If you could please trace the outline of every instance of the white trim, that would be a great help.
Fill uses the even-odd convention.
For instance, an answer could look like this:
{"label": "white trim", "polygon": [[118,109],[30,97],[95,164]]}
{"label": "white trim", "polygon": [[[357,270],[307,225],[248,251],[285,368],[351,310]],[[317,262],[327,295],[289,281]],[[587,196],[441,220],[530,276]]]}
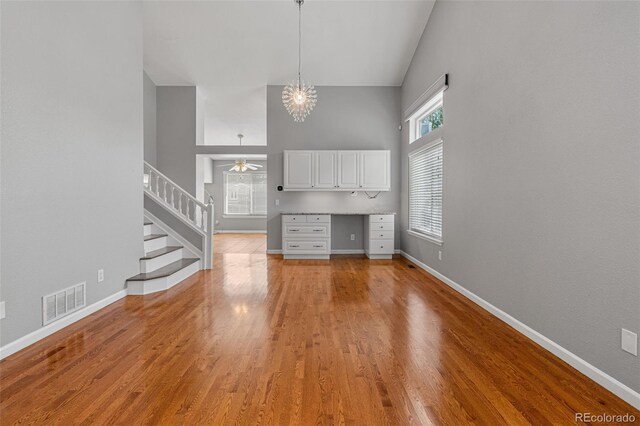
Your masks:
{"label": "white trim", "polygon": [[331,254],[365,254],[365,250],[363,249],[331,249]]}
{"label": "white trim", "polygon": [[36,330],[1,347],[0,348],[0,359],[3,359],[31,345],[68,326],[126,296],[127,290],[121,290],[101,300],[72,313],[58,320]]}
{"label": "white trim", "polygon": [[265,230],[217,230],[213,233],[218,234],[265,234],[268,232]]}
{"label": "white trim", "polygon": [[239,215],[241,214],[235,215],[223,214],[222,218],[225,219],[265,219],[268,217],[265,215]]}
{"label": "white trim", "polygon": [[439,246],[443,246],[443,241],[432,236],[414,231],[408,228],[407,233],[412,236],[423,239]]}
{"label": "white trim", "polygon": [[200,264],[203,269],[204,265],[204,261],[202,251],[195,246],[182,236],[147,210],[144,208],[144,216],[155,225],[157,226],[164,232],[176,240],[188,250],[192,252],[196,256],[201,260]]}
{"label": "white trim", "polygon": [[429,99],[439,92],[448,89],[448,74],[443,74],[416,99],[404,112],[404,122],[408,121],[415,112]]}
{"label": "white trim", "polygon": [[[363,249],[332,249],[330,254],[365,254],[365,250]],[[282,254],[282,249],[268,249],[266,254]],[[397,249],[393,251],[396,254],[402,254],[401,250]]]}
{"label": "white trim", "polygon": [[475,294],[405,252],[401,250],[401,255],[440,280],[465,297],[470,300],[553,354],[570,365],[577,370],[633,406],[640,409],[640,394],[627,386],[558,344]]}

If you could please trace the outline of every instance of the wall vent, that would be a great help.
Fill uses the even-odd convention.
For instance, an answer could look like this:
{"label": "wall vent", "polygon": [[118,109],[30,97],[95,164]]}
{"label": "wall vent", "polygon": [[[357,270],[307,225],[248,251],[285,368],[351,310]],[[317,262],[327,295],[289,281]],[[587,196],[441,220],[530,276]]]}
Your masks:
{"label": "wall vent", "polygon": [[43,321],[44,326],[63,317],[85,306],[86,304],[86,282],[81,283],[59,291],[42,297]]}

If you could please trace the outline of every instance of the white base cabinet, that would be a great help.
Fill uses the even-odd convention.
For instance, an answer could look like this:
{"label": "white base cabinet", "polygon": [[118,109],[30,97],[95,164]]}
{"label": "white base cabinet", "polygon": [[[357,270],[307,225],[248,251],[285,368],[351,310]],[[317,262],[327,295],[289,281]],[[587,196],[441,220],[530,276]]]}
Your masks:
{"label": "white base cabinet", "polygon": [[391,259],[394,253],[395,248],[394,239],[394,215],[367,215],[364,222],[365,232],[364,238],[365,254],[371,259]]}
{"label": "white base cabinet", "polygon": [[[331,214],[282,214],[282,251],[284,259],[329,259],[331,252]],[[364,214],[364,251],[369,259],[391,259],[395,251],[394,230],[394,224],[395,214]]]}
{"label": "white base cabinet", "polygon": [[282,250],[284,259],[329,259],[331,251],[331,215],[282,215]]}

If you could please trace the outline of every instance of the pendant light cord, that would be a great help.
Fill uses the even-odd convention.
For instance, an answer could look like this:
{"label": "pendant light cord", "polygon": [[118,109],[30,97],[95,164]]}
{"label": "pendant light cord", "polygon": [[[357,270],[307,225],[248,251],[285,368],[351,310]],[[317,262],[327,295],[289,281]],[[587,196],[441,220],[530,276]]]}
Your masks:
{"label": "pendant light cord", "polygon": [[298,85],[300,88],[301,82],[301,13],[302,1],[298,0],[299,12],[299,48],[298,73]]}

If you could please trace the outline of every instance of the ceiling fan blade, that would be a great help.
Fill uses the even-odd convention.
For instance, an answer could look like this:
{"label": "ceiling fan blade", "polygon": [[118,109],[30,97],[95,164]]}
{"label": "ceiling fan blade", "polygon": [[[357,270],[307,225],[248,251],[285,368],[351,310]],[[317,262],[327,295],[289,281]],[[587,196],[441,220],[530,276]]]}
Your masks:
{"label": "ceiling fan blade", "polygon": [[231,166],[235,165],[232,163],[228,163],[230,164],[224,164],[216,166],[217,167],[224,167]]}
{"label": "ceiling fan blade", "polygon": [[250,163],[246,164],[257,168],[262,168],[263,166],[258,164]]}
{"label": "ceiling fan blade", "polygon": [[251,170],[255,170],[254,171],[258,169],[255,167],[253,167],[255,166],[251,164],[247,164],[246,167]]}

